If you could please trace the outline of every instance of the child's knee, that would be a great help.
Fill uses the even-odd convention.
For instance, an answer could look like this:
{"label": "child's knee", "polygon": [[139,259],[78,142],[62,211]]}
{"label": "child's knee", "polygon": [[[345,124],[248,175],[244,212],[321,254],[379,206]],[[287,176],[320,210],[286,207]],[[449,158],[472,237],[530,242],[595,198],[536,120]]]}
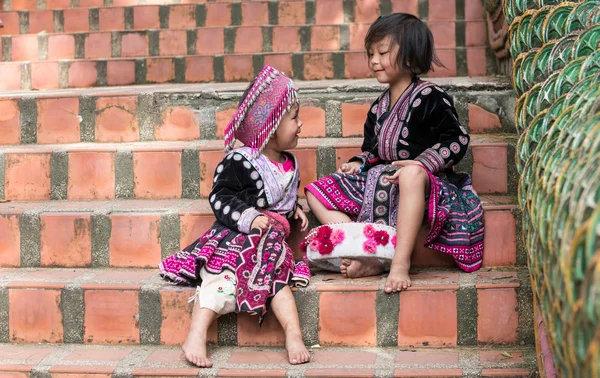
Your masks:
{"label": "child's knee", "polygon": [[415,165],[407,165],[409,166],[402,167],[400,171],[399,179],[399,183],[401,186],[406,185],[412,186],[416,183],[422,184],[426,184],[429,180],[427,173],[422,167]]}

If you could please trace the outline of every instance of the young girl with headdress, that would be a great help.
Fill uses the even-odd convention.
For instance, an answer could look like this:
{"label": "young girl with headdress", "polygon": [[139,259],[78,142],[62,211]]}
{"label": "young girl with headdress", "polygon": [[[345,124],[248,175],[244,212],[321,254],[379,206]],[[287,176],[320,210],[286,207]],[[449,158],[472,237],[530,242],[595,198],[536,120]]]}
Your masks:
{"label": "young girl with headdress", "polygon": [[[378,81],[390,85],[372,104],[365,123],[362,153],[341,165],[337,173],[322,178],[306,187],[308,205],[322,224],[356,221],[370,223],[382,223],[396,228],[395,251],[385,286],[386,293],[401,291],[412,285],[409,276],[411,255],[424,219],[429,227],[424,246],[451,255],[461,269],[470,272],[480,268],[483,256],[483,212],[481,204],[468,175],[454,173],[452,167],[459,162],[466,153],[470,138],[459,122],[452,98],[440,87],[430,82],[420,80],[419,76],[431,70],[433,63],[441,65],[435,54],[432,34],[425,24],[416,17],[408,14],[398,13],[378,18],[369,28],[365,40],[369,66]],[[340,271],[350,278],[379,274],[387,267],[377,258],[341,259]]]}
{"label": "young girl with headdress", "polygon": [[[200,367],[212,367],[207,355],[206,344],[208,327],[220,315],[233,312],[247,312],[258,315],[258,320],[261,324],[268,310],[272,310],[285,332],[289,363],[296,364],[308,362],[310,357],[302,339],[296,304],[289,285],[306,286],[310,278],[310,272],[305,261],[295,261],[292,251],[285,241],[290,232],[290,219],[300,219],[302,230],[306,230],[308,221],[298,201],[299,175],[298,163],[293,155],[286,151],[296,147],[302,123],[299,118],[299,104],[296,90],[292,81],[274,68],[266,66],[252,82],[240,101],[239,108],[225,130],[225,143],[227,154],[216,168],[213,187],[208,200],[217,220],[203,236],[178,253],[164,260],[159,266],[163,277],[178,284],[197,285],[191,327],[183,348],[187,360]],[[236,139],[243,143],[243,147],[233,149]]]}

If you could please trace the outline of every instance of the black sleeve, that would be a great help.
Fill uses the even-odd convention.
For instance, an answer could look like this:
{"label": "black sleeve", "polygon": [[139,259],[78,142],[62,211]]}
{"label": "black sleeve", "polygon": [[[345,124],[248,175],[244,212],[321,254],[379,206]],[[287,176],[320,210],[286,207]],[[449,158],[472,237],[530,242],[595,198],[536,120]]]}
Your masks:
{"label": "black sleeve", "polygon": [[420,108],[416,115],[418,117],[421,124],[428,127],[431,140],[431,146],[424,151],[414,159],[424,164],[432,173],[437,173],[458,163],[463,157],[467,150],[470,138],[466,131],[460,124],[456,110],[453,104],[452,98],[440,88],[436,87],[428,94],[423,94],[414,101],[421,101]]}
{"label": "black sleeve", "polygon": [[239,153],[232,152],[226,156],[216,168],[213,187],[209,197],[210,205],[217,220],[229,228],[241,232],[246,233],[250,233],[250,227],[254,219],[261,214],[255,205],[266,205],[266,199],[259,198],[261,191],[257,186],[256,181],[252,179],[251,175],[258,175],[249,162]]}

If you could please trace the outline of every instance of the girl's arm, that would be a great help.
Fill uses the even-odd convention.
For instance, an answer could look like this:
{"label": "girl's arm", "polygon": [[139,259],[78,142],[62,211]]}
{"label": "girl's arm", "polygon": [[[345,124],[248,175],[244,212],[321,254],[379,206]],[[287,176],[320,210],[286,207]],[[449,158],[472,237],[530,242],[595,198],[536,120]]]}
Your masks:
{"label": "girl's arm", "polygon": [[470,138],[466,131],[460,124],[457,113],[450,96],[441,90],[435,88],[430,94],[419,97],[423,103],[420,105],[424,108],[417,115],[422,125],[430,127],[431,146],[415,158],[433,173],[437,173],[451,167],[459,162],[463,157],[467,150]]}
{"label": "girl's arm", "polygon": [[256,206],[260,205],[261,199],[266,205],[266,199],[260,198],[260,190],[256,184],[260,179],[255,181],[251,177],[251,170],[244,167],[244,162],[249,163],[243,156],[234,152],[227,156],[216,168],[213,187],[209,197],[209,202],[217,220],[229,228],[244,233],[249,233],[251,228],[252,223],[256,217],[261,215]]}

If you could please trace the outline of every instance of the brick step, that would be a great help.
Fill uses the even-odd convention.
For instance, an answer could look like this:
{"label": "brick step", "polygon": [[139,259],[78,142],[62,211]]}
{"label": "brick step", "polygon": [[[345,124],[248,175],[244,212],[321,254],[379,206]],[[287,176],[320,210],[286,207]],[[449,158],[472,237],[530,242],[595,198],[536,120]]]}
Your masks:
{"label": "brick step", "polygon": [[20,346],[0,344],[0,349],[6,357],[1,359],[0,372],[20,372],[24,378],[48,371],[53,375],[94,373],[98,376],[111,376],[129,376],[196,377],[199,373],[204,377],[227,377],[236,376],[259,377],[283,377],[287,376],[302,377],[454,377],[471,376],[494,377],[527,377],[536,371],[534,350],[529,347],[509,347],[479,348],[467,347],[445,348],[408,348],[400,351],[396,348],[360,348],[320,347],[310,348],[312,363],[295,367],[287,364],[287,356],[283,348],[271,347],[219,347],[211,350],[215,366],[211,369],[193,369],[181,359],[179,348],[166,346],[86,346],[64,345],[49,346],[31,345]]}
{"label": "brick step", "polygon": [[0,374],[9,372],[20,373],[8,377],[30,377],[49,372],[52,377],[69,377],[89,373],[91,377],[127,376],[196,377],[240,377],[316,377],[462,377],[467,376],[490,377],[531,377],[537,369],[535,361],[535,350],[531,347],[497,347],[407,348],[400,351],[396,348],[322,347],[310,349],[312,362],[304,365],[294,366],[288,364],[287,355],[282,347],[221,347],[212,349],[212,358],[215,364],[210,370],[193,368],[182,360],[179,347],[165,346],[136,346],[18,345],[0,344]]}
{"label": "brick step", "polygon": [[[214,223],[215,219],[207,200],[111,200],[99,201],[0,202],[0,267],[124,267],[147,268],[156,267],[161,260],[187,246],[201,236]],[[516,231],[519,215],[513,197],[482,195],[486,226],[483,265],[487,267],[526,265],[526,256],[521,245],[517,244]],[[425,228],[420,234],[413,257],[413,265],[417,267],[455,267],[454,261],[446,255],[423,247],[426,232]],[[299,245],[304,235],[294,223],[294,232],[288,242],[299,255]],[[311,228],[319,225],[311,215]]]}
{"label": "brick step", "polygon": [[69,9],[120,6],[135,6],[147,4],[164,5],[179,3],[190,3],[190,4],[207,2],[204,0],[120,0],[33,0],[4,0],[1,6],[5,11],[12,10],[22,10]]}
{"label": "brick step", "polygon": [[[214,170],[224,156],[223,143],[218,140],[189,142],[145,142],[114,144],[87,143],[60,145],[34,145],[7,147],[0,150],[0,190],[0,199],[16,201],[81,200],[122,198],[151,199],[207,198],[212,187]],[[473,137],[466,157],[457,165],[457,169],[472,173],[474,188],[480,193],[516,194],[516,182],[512,177],[509,190],[508,143],[501,137]],[[299,140],[298,148],[290,151],[298,158],[302,185],[299,191],[319,177],[333,173],[341,163],[360,153],[362,138],[307,138]]]}
{"label": "brick step", "polygon": [[[486,344],[533,345],[532,293],[527,268],[500,270],[484,270],[474,273],[461,273],[458,269],[413,271],[413,286],[400,294],[387,295],[383,291],[385,276],[356,279],[344,279],[341,275],[316,272],[309,286],[295,291],[304,338],[307,345],[338,346],[446,346]],[[187,299],[194,294],[194,288],[173,286],[160,278],[156,270],[74,269],[18,269],[0,270],[0,313],[6,321],[0,327],[0,341],[14,343],[137,344],[158,344],[177,345],[183,342],[188,330],[192,305]],[[266,316],[261,330],[255,317],[245,313],[222,316],[209,332],[210,340],[221,345],[254,346],[283,346],[283,330],[274,316]]]}
{"label": "brick step", "polygon": [[[275,25],[287,26],[308,24],[313,25],[357,23],[372,23],[381,12],[379,2],[357,1],[353,7],[349,6],[344,10],[341,1],[269,1],[260,0],[256,1],[231,2],[223,1],[189,4],[141,5],[142,6],[33,10],[24,10],[0,12],[0,16],[5,26],[0,35],[36,34],[40,32],[53,33],[57,32],[82,33],[98,31],[160,29],[182,29],[213,26],[252,26]],[[444,14],[435,14],[439,10],[434,8],[431,16],[427,14],[431,7],[436,8],[440,5],[425,1],[421,13],[427,17],[433,32],[441,37],[442,29],[446,30],[446,38],[455,38],[455,34],[465,34],[464,43],[468,46],[485,42],[487,30],[483,12],[477,14],[469,9],[471,18],[460,18],[448,11]],[[417,1],[397,1],[392,4],[392,11],[405,11],[420,16]]]}
{"label": "brick step", "polygon": [[[122,142],[160,140],[190,140],[223,138],[223,131],[236,109],[239,97],[247,84],[162,84],[158,85],[61,90],[6,92],[0,93],[0,145],[94,142]],[[357,137],[362,135],[364,122],[370,105],[385,88],[372,79],[310,82],[297,81],[302,103],[301,117],[304,122],[301,137]],[[514,110],[514,93],[508,81],[489,77],[485,78],[431,78],[453,95],[460,120],[470,133],[515,133],[514,120],[508,116]],[[128,132],[106,133],[115,124],[130,124]]]}
{"label": "brick step", "polygon": [[[344,2],[340,0],[308,0],[290,1],[286,0],[269,2],[262,0],[245,1],[165,0],[4,0],[1,8],[6,11],[19,11],[30,16],[24,19],[23,25],[29,25],[30,32],[36,32],[32,25],[40,30],[50,31],[56,25],[59,30],[88,31],[95,27],[99,30],[107,24],[117,24],[136,28],[136,21],[140,28],[164,28],[169,26],[184,25],[183,27],[208,26],[213,23],[223,26],[234,24],[244,25],[253,22],[280,24],[313,24],[355,22],[372,22],[381,14],[388,14],[392,12],[403,12],[410,13],[431,21],[465,20],[470,21],[485,21],[485,13],[481,1],[463,3],[459,1],[451,0],[445,2],[422,0],[396,0],[377,2],[358,0]],[[56,11],[56,23],[48,21],[48,15],[31,16],[36,9],[42,11]],[[20,28],[13,28],[10,33],[18,34]],[[11,12],[2,13],[3,19]]]}
{"label": "brick step", "polygon": [[[210,56],[191,55],[185,56],[95,59],[72,59],[30,62],[0,62],[0,75],[8,79],[0,83],[0,90],[79,88],[102,86],[118,86],[160,83],[194,83],[251,81],[265,64],[272,65],[297,80],[364,79],[372,76],[368,68],[364,51],[346,51],[279,53],[233,54]],[[428,77],[483,76],[492,72],[486,68],[485,47],[439,49],[437,52],[447,68],[439,68]],[[469,50],[482,58],[468,59]]]}
{"label": "brick step", "polygon": [[[203,56],[212,56],[220,54],[251,54],[265,52],[284,53],[334,51],[362,51],[364,47],[364,38],[369,27],[369,23],[348,23],[341,25],[258,26],[203,27],[186,29],[178,28],[159,30],[126,30],[85,33],[30,34],[26,35],[4,36],[1,40],[2,61],[51,61],[63,59],[80,59],[150,57],[166,57],[192,55]],[[435,39],[436,49],[442,51],[464,46],[457,46],[454,35],[449,32],[455,29],[455,22],[442,21],[430,23]],[[485,33],[484,40],[469,42],[467,51],[472,48],[486,48]],[[454,63],[445,60],[445,64]]]}

